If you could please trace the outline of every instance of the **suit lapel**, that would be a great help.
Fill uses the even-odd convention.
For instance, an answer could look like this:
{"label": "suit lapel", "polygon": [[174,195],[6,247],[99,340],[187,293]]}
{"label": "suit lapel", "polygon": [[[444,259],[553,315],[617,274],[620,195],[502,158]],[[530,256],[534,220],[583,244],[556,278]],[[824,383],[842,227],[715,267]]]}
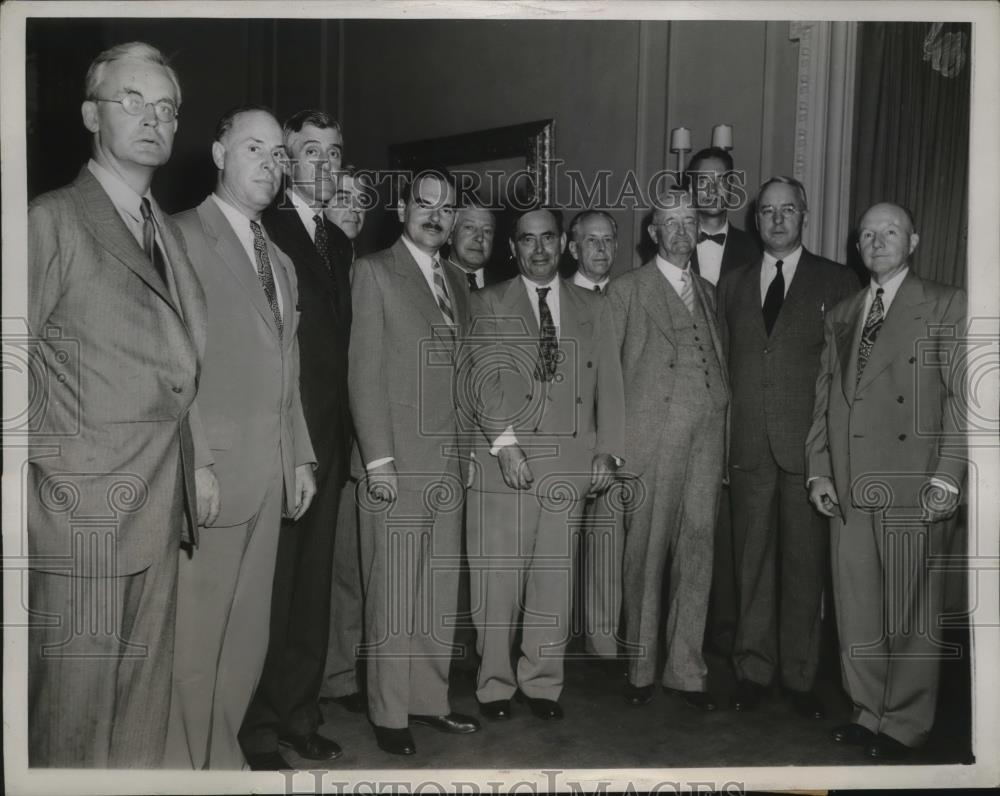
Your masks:
{"label": "suit lapel", "polygon": [[[197,209],[198,215],[220,258],[237,283],[243,287],[251,303],[268,325],[277,338],[278,334],[277,325],[256,271],[256,263],[249,262],[247,254],[237,237],[235,232],[210,194]],[[283,294],[286,299],[286,314],[288,311],[288,294],[287,289]],[[277,271],[272,261],[272,271]]]}
{"label": "suit lapel", "polygon": [[850,402],[854,399],[856,383],[857,355],[860,343],[862,326],[861,317],[864,307],[866,291],[862,290],[856,295],[849,308],[846,320],[834,322],[834,333],[837,343],[842,375],[842,389],[846,399]]}
{"label": "suit lapel", "polygon": [[762,265],[761,260],[754,267],[746,270],[741,281],[736,288],[738,292],[737,301],[742,314],[747,317],[754,334],[762,341],[766,341],[768,337],[763,318],[762,306],[760,300],[760,284]]}
{"label": "suit lapel", "polygon": [[522,278],[518,275],[510,281],[504,292],[502,299],[502,306],[507,316],[523,318],[526,324],[528,332],[532,337],[538,339],[540,335],[539,322],[536,320],[532,303],[535,298],[529,296]]}
{"label": "suit lapel", "polygon": [[870,356],[857,387],[858,393],[869,385],[901,352],[905,353],[913,348],[917,340],[926,334],[926,324],[925,299],[922,281],[911,270],[904,279],[886,315],[881,329],[872,348]]}
{"label": "suit lapel", "polygon": [[161,231],[167,258],[169,261],[181,310],[182,320],[188,328],[198,352],[204,351],[207,329],[204,292],[188,257],[178,244],[179,232],[169,218],[157,207],[156,211],[163,220]]}
{"label": "suit lapel", "polygon": [[665,291],[674,289],[660,271],[654,259],[642,267],[642,272],[639,276],[640,286],[639,300],[662,333],[669,340],[673,341],[673,323],[672,316]]}
{"label": "suit lapel", "polygon": [[116,259],[132,271],[172,308],[177,311],[168,289],[160,276],[120,217],[111,200],[95,177],[84,166],[74,184],[83,210],[80,215],[94,239]]}
{"label": "suit lapel", "polygon": [[398,277],[403,280],[406,285],[414,306],[418,309],[432,327],[440,327],[446,325],[446,321],[428,284],[421,270],[401,237],[391,248],[393,256],[393,268]]}
{"label": "suit lapel", "polygon": [[[771,338],[777,338],[793,323],[795,313],[800,310],[800,305],[804,302],[809,291],[810,283],[809,265],[811,256],[804,248],[796,268],[794,277],[789,285],[771,334]],[[757,270],[757,284],[759,285],[762,264]],[[759,314],[761,318],[761,324],[763,327],[763,315],[762,310]]]}

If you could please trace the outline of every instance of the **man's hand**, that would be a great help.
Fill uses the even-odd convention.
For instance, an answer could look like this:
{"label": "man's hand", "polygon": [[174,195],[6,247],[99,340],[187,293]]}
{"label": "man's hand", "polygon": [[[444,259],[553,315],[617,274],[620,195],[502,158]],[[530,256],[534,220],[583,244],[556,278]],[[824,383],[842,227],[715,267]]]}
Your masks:
{"label": "man's hand", "polygon": [[209,465],[195,469],[195,485],[197,504],[197,523],[201,526],[210,526],[216,521],[221,507],[220,488],[213,467]]}
{"label": "man's hand", "polygon": [[600,494],[608,489],[612,483],[615,476],[616,468],[614,458],[609,454],[597,454],[593,457],[592,464],[591,486],[586,496],[592,496]]}
{"label": "man's hand", "polygon": [[515,444],[500,448],[497,454],[503,480],[510,489],[525,490],[529,489],[533,481],[533,474],[526,457],[519,445]]}
{"label": "man's hand", "polygon": [[395,502],[398,494],[398,478],[394,460],[367,471],[367,488],[369,496],[374,500],[389,503]]}
{"label": "man's hand", "polygon": [[813,479],[809,484],[809,500],[820,513],[831,518],[837,516],[833,508],[839,504],[833,482],[829,477],[820,476]]}
{"label": "man's hand", "polygon": [[959,503],[959,494],[945,488],[940,484],[934,481],[930,481],[920,491],[921,505],[925,513],[925,517],[928,522],[937,522],[948,518],[955,512]]}
{"label": "man's hand", "polygon": [[295,488],[294,493],[296,500],[295,510],[290,517],[291,521],[296,521],[307,511],[316,492],[316,487],[312,464],[299,464],[295,470]]}

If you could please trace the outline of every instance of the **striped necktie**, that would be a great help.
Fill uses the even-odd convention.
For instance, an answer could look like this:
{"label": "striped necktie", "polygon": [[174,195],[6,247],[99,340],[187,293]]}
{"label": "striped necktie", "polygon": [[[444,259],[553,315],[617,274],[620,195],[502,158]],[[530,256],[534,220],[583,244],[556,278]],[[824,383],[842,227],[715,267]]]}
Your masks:
{"label": "striped necktie", "polygon": [[685,304],[689,312],[693,315],[694,309],[694,294],[691,282],[691,274],[689,269],[684,269],[681,274],[682,287],[681,298]]}
{"label": "striped necktie", "polygon": [[450,327],[454,327],[456,323],[453,307],[449,294],[443,271],[439,259],[434,257],[432,264],[433,279],[435,298],[441,312]]}

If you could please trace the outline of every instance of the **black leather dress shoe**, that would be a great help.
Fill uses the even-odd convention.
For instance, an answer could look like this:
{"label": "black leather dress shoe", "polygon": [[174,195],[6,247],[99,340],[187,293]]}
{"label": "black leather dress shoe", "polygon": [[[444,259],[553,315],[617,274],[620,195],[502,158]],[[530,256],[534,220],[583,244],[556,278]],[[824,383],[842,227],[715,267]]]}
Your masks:
{"label": "black leather dress shoe", "polygon": [[737,682],[736,688],[732,696],[731,701],[732,708],[737,711],[742,712],[753,710],[757,708],[766,691],[765,687],[750,680],[742,679]]}
{"label": "black leather dress shoe", "polygon": [[506,720],[510,718],[511,712],[510,700],[497,700],[495,701],[483,702],[479,703],[479,710],[480,714],[492,720]]}
{"label": "black leather dress shoe", "polygon": [[338,697],[321,697],[319,701],[323,704],[335,703],[341,706],[350,712],[359,714],[367,712],[367,700],[359,691],[354,693]]}
{"label": "black leather dress shoe", "polygon": [[417,751],[411,734],[408,728],[389,728],[373,725],[377,743],[382,750],[394,755],[413,755]]}
{"label": "black leather dress shoe", "polygon": [[644,686],[636,686],[627,680],[623,693],[626,700],[630,705],[637,706],[647,705],[652,701],[655,685],[651,684]]}
{"label": "black leather dress shoe", "polygon": [[279,736],[279,744],[292,747],[300,757],[310,760],[331,760],[341,756],[342,751],[337,743],[314,732],[304,736]]}
{"label": "black leather dress shoe", "polygon": [[558,720],[563,718],[564,714],[562,709],[556,701],[540,698],[532,698],[518,691],[516,697],[518,701],[526,703],[533,714],[538,718],[544,720]]}
{"label": "black leather dress shoe", "polygon": [[664,691],[681,697],[689,706],[705,712],[710,712],[716,710],[717,706],[711,694],[706,691],[689,691],[674,689],[664,686]]}
{"label": "black leather dress shoe", "polygon": [[833,741],[839,744],[857,746],[865,746],[874,741],[877,736],[866,728],[856,723],[849,723],[836,726],[831,733],[831,737]]}
{"label": "black leather dress shoe", "polygon": [[894,760],[901,760],[909,757],[914,749],[887,735],[880,733],[865,747],[865,754],[868,758],[879,761]]}
{"label": "black leather dress shoe", "polygon": [[252,771],[273,771],[290,770],[294,771],[295,767],[288,763],[282,755],[276,751],[271,752],[257,753],[244,755]]}
{"label": "black leather dress shoe", "polygon": [[822,719],[826,717],[826,712],[825,708],[813,690],[801,691],[788,689],[787,693],[795,710],[800,717],[811,719]]}
{"label": "black leather dress shoe", "polygon": [[411,724],[416,724],[430,727],[441,732],[457,734],[466,734],[478,731],[480,727],[478,720],[473,717],[454,712],[446,715],[437,716],[418,714],[409,714],[408,719]]}

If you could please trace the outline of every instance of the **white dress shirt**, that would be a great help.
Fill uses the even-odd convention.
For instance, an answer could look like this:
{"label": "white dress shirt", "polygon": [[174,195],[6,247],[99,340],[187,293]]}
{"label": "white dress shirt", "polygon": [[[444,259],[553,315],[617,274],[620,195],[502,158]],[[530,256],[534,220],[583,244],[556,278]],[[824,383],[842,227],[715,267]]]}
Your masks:
{"label": "white dress shirt", "polygon": [[573,275],[573,283],[578,286],[593,292],[595,287],[599,287],[601,294],[605,292],[610,280],[607,276],[599,282],[595,282],[590,279],[579,270]]}
{"label": "white dress shirt", "polygon": [[[721,273],[722,260],[724,251],[724,244],[720,245],[712,241],[707,240],[696,244],[699,270],[700,275],[714,285],[718,283]],[[728,219],[719,231],[711,234],[724,233],[727,237],[726,242],[728,242],[729,227]],[[699,228],[699,235],[703,230]]]}
{"label": "white dress shirt", "polygon": [[686,272],[692,279],[690,267],[690,263],[686,264],[683,269],[669,262],[657,254],[656,259],[656,264],[660,271],[673,288],[679,297],[683,297],[684,281],[681,275]]}
{"label": "white dress shirt", "polygon": [[786,257],[777,258],[770,254],[765,252],[763,257],[760,280],[760,299],[762,308],[769,287],[777,273],[776,261],[782,259],[782,272],[784,283],[784,296],[787,296],[788,291],[795,274],[803,249],[801,245]]}
{"label": "white dress shirt", "polygon": [[902,283],[909,271],[909,267],[907,266],[883,285],[877,284],[873,279],[870,283],[866,295],[860,322],[863,327],[878,289],[882,288],[883,317],[887,316],[890,307]]}
{"label": "white dress shirt", "polygon": [[[250,226],[252,220],[213,192],[212,197],[235,233],[248,258],[248,262],[255,276],[259,279],[253,231]],[[274,277],[274,285],[280,314],[284,318],[284,309],[282,293],[278,279]],[[259,219],[255,220],[266,240],[267,236],[261,223]],[[277,266],[271,261],[272,274]]]}
{"label": "white dress shirt", "polygon": [[156,233],[156,241],[166,261],[166,257],[159,230],[162,221],[158,216],[149,190],[141,197],[115,174],[91,158],[86,166],[107,194],[120,217],[141,248],[144,246],[143,235],[143,221],[141,211],[141,198],[150,199],[150,206],[154,219],[154,226]]}
{"label": "white dress shirt", "polygon": [[314,216],[319,215],[322,223],[323,213],[322,209],[317,210],[312,208],[293,190],[289,189],[286,193],[309,235],[311,240],[315,243],[316,227]]}

